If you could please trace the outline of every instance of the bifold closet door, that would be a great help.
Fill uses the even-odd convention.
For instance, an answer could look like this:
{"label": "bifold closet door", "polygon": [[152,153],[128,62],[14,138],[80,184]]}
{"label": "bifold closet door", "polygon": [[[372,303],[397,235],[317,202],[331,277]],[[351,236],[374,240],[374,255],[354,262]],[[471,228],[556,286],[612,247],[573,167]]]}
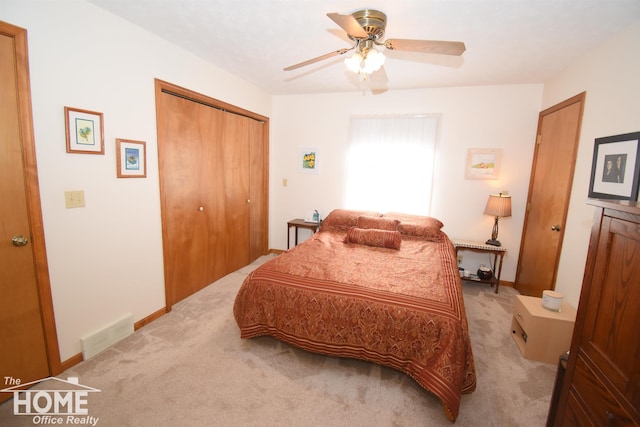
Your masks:
{"label": "bifold closet door", "polygon": [[158,100],[158,139],[165,276],[168,308],[223,276],[249,263],[249,118],[225,112],[207,105],[168,93],[162,92]]}
{"label": "bifold closet door", "polygon": [[268,252],[268,205],[267,201],[268,187],[268,143],[265,142],[268,125],[263,121],[250,119],[248,123],[249,131],[249,155],[250,159],[249,166],[249,217],[249,231],[250,235],[249,242],[249,262],[252,262]]}

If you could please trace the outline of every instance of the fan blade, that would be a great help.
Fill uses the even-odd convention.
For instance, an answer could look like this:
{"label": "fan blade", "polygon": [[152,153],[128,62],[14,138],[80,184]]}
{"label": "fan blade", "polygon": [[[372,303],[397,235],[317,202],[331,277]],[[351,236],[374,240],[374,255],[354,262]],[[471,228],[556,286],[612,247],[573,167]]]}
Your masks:
{"label": "fan blade", "polygon": [[340,49],[312,59],[307,60],[303,62],[284,68],[284,71],[289,71],[309,65],[338,55],[341,55],[353,49],[355,46],[348,49],[346,48]]}
{"label": "fan blade", "polygon": [[371,74],[369,78],[371,82],[370,84],[371,92],[375,95],[383,93],[387,91],[388,77],[385,69],[383,65],[379,70]]}
{"label": "fan blade", "polygon": [[364,39],[368,39],[369,35],[352,15],[344,15],[337,13],[328,13],[327,16],[331,19],[345,31],[346,31],[348,35],[357,38]]}
{"label": "fan blade", "polygon": [[466,50],[465,44],[461,42],[447,41],[419,40],[403,39],[389,39],[384,42],[385,47],[391,50],[408,51],[439,54],[459,56]]}

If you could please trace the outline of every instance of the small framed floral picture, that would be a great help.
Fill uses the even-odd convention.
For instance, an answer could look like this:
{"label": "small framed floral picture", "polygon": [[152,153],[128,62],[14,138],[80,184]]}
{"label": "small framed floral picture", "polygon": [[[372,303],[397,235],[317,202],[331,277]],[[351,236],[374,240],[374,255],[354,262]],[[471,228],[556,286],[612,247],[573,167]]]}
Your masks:
{"label": "small framed floral picture", "polygon": [[102,113],[68,107],[64,107],[65,117],[66,139],[66,150],[68,153],[91,154],[104,154],[104,146],[103,115]]}
{"label": "small framed floral picture", "polygon": [[319,174],[319,154],[317,148],[302,148],[300,151],[300,155],[299,159],[300,165],[300,171],[305,173]]}
{"label": "small framed floral picture", "polygon": [[117,165],[117,178],[146,178],[146,143],[143,141],[138,141],[123,139],[116,139]]}

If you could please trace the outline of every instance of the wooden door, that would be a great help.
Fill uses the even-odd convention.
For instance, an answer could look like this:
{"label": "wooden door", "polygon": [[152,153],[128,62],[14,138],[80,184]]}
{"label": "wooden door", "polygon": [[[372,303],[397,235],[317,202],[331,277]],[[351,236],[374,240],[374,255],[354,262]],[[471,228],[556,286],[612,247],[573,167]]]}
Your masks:
{"label": "wooden door", "polygon": [[[253,210],[266,213],[266,191],[251,191],[252,183],[266,182],[266,168],[262,167],[264,160],[256,157],[266,153],[266,137],[263,129],[265,121],[217,107],[216,101],[164,82],[156,81],[159,159],[167,308],[229,273],[246,265],[265,252],[250,249],[250,243],[254,237],[264,249],[266,226],[256,227],[252,224]],[[259,222],[266,224],[266,214]]]}
{"label": "wooden door", "polygon": [[[0,123],[0,378],[3,382],[3,388],[18,385],[12,379],[25,383],[46,377],[61,370],[50,291],[40,209],[32,125],[26,41],[26,31],[0,21]],[[10,398],[11,393],[1,393],[0,402]]]}
{"label": "wooden door", "polygon": [[538,127],[523,233],[515,282],[515,288],[525,295],[541,297],[543,290],[554,289],[566,218],[570,197],[580,132],[585,93],[582,93],[540,113]]}

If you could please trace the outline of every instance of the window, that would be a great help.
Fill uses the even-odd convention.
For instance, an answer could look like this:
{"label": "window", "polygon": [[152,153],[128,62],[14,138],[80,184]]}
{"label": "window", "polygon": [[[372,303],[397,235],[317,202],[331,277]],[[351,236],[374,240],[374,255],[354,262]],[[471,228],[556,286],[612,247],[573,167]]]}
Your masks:
{"label": "window", "polygon": [[347,180],[345,198],[345,207],[349,209],[368,210],[383,212],[392,211],[425,215],[429,215],[434,169],[437,129],[439,117],[426,115],[412,115],[410,116],[364,117],[352,117],[347,155]]}

